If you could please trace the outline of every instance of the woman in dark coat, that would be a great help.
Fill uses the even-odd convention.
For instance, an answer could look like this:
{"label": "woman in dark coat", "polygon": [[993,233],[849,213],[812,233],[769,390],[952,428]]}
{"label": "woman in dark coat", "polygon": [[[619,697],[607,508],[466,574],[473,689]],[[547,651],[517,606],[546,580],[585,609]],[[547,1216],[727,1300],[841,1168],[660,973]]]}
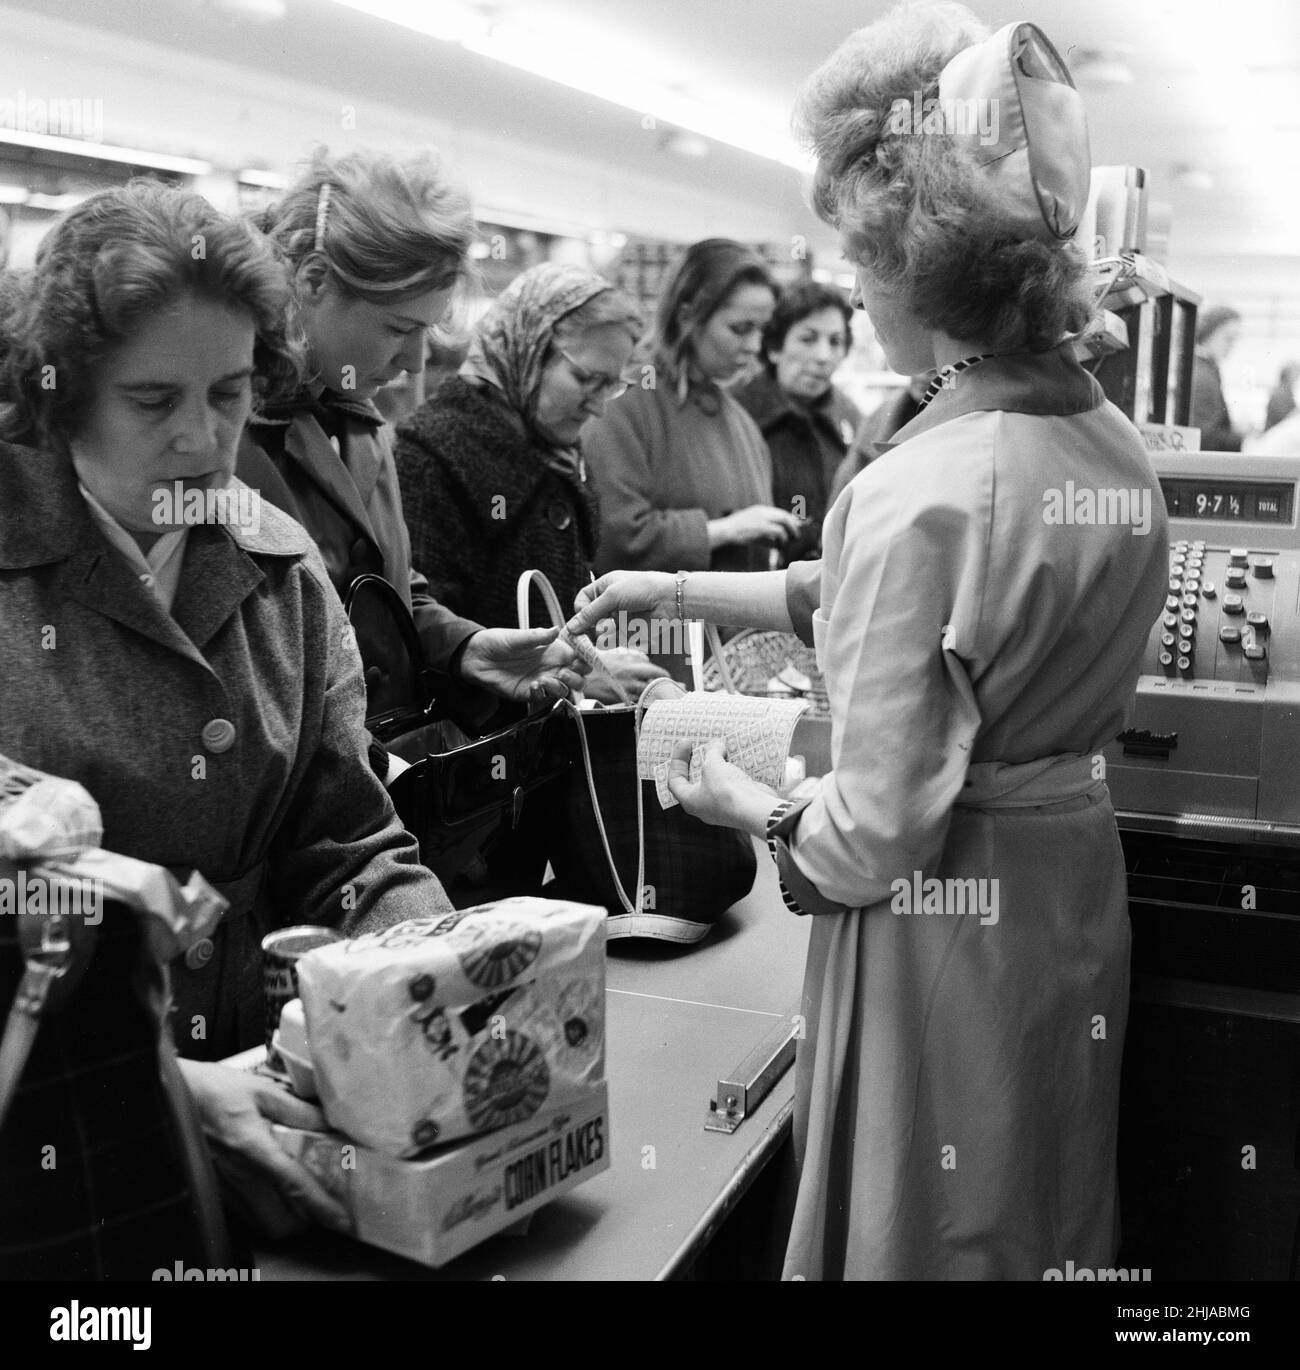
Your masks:
{"label": "woman in dark coat", "polygon": [[810,280],[783,290],[763,336],[763,371],[735,393],[755,421],[768,445],[772,463],[774,503],[804,521],[790,542],[780,550],[781,565],[820,555],[822,521],[829,506],[837,472],[856,434],[862,417],[855,404],[834,385],[831,378],[851,347],[851,308],[841,293],[833,288]]}
{"label": "woman in dark coat", "polygon": [[[589,582],[599,539],[599,513],[579,444],[581,429],[632,383],[627,371],[643,326],[636,306],[601,277],[580,267],[546,263],[524,272],[503,293],[480,322],[465,363],[397,432],[396,463],[415,567],[442,605],[495,628],[517,624],[516,587],[521,572],[535,568],[548,575],[566,611],[580,588]],[[603,658],[627,691],[634,694],[659,672],[641,652],[611,647]],[[584,685],[588,693],[609,703],[618,698],[611,681],[598,671]],[[550,622],[535,590],[530,611],[533,624]]]}

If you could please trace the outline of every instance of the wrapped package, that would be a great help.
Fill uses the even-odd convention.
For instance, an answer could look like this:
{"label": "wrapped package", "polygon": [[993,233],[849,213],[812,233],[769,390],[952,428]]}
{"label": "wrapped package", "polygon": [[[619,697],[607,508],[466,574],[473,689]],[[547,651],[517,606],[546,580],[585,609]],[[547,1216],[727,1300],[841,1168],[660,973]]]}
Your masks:
{"label": "wrapped package", "polygon": [[21,861],[35,858],[69,856],[88,848],[98,848],[103,838],[102,816],[97,803],[79,782],[47,774],[0,754],[0,857]]}
{"label": "wrapped package", "polygon": [[451,1140],[521,1123],[540,1111],[581,1103],[604,1076],[605,908],[523,896],[436,918],[412,920],[374,934],[310,951],[298,963],[299,983],[320,1103],[332,1127],[354,1140],[393,1156],[408,1157]]}

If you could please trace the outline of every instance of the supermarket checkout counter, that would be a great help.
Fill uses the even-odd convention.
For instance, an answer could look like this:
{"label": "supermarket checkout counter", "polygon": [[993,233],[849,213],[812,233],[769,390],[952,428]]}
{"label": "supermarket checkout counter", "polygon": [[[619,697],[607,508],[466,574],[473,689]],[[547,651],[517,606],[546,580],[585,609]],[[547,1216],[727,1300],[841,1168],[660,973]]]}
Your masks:
{"label": "supermarket checkout counter", "polygon": [[[607,1059],[612,1163],[610,1169],[532,1214],[523,1233],[508,1230],[490,1238],[438,1271],[322,1230],[255,1251],[262,1279],[622,1280],[673,1279],[688,1272],[789,1136],[794,1084],[793,1068],[784,1070],[758,1105],[747,1111],[743,1090],[719,1099],[718,1083],[753,1078],[775,1053],[774,1075],[790,1054],[779,1046],[794,1030],[810,921],[790,914],[781,903],[773,863],[762,849],[754,889],[719,922],[705,942],[691,949],[614,943],[607,968]],[[728,1097],[733,1115],[746,1112],[733,1131],[705,1129],[706,1120],[725,1129]]]}

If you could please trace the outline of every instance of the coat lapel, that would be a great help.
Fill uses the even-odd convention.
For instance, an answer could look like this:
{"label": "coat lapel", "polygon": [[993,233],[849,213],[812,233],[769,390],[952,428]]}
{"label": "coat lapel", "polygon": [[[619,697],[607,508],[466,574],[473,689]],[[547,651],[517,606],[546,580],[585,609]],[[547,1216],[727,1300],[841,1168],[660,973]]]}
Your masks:
{"label": "coat lapel", "polygon": [[[376,536],[358,488],[362,481],[347,468],[318,424],[314,422],[290,423],[285,440],[285,455],[300,467],[316,487],[321,490],[334,505],[378,546],[384,545]],[[377,475],[377,460],[372,458],[371,463],[375,468],[367,482],[367,493],[373,489]],[[364,460],[359,464],[364,468],[366,464]]]}
{"label": "coat lapel", "polygon": [[157,598],[140,584],[126,560],[106,542],[87,520],[87,535],[62,565],[61,588],[66,596],[94,612],[126,627],[157,643],[206,666],[194,644]]}
{"label": "coat lapel", "polygon": [[265,577],[253,560],[240,548],[223,528],[216,526],[196,526],[190,530],[181,579],[172,608],[172,615],[195,648],[202,652],[210,640]]}

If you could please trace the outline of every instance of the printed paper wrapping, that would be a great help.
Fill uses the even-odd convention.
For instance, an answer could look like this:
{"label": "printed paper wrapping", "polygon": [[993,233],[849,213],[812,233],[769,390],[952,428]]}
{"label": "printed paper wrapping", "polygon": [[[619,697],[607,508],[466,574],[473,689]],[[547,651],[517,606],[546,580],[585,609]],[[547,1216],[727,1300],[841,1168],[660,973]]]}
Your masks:
{"label": "printed paper wrapping", "polygon": [[779,790],[784,781],[792,737],[800,715],[809,707],[809,701],[697,692],[649,704],[644,716],[638,740],[638,778],[655,781],[660,806],[666,810],[678,802],[667,788],[668,765],[674,748],[680,741],[694,744],[688,777],[695,783],[700,779],[705,745],[714,738],[724,739],[728,760],[759,782]]}
{"label": "printed paper wrapping", "polygon": [[382,932],[312,950],[297,965],[320,1103],[331,1125],[357,1141],[394,1156],[412,1156],[445,1142],[521,1122],[542,1110],[582,1101],[603,1078],[605,1031],[605,908],[523,896],[436,918],[410,920]]}

